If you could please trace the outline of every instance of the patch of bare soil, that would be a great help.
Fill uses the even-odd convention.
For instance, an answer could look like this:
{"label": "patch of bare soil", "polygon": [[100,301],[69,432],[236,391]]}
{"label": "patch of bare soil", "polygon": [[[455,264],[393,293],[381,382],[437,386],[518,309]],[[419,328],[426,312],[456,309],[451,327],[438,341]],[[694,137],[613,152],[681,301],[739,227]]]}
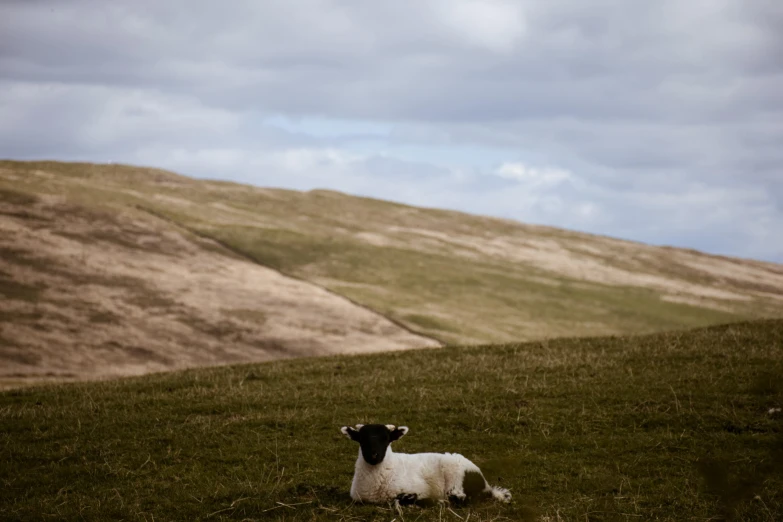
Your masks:
{"label": "patch of bare soil", "polygon": [[19,383],[35,379],[77,379],[132,375],[183,368],[338,353],[360,353],[440,346],[437,341],[411,333],[380,315],[314,285],[283,276],[275,271],[221,252],[220,246],[184,232],[141,212],[104,212],[66,204],[51,197],[17,203],[5,197],[0,203],[0,381]]}

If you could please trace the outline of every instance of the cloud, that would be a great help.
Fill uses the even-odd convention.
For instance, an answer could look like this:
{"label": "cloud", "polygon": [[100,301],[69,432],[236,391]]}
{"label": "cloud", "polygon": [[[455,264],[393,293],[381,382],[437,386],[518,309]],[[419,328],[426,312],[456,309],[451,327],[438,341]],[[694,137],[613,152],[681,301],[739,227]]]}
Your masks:
{"label": "cloud", "polygon": [[496,174],[501,177],[518,181],[534,186],[548,186],[557,185],[573,177],[570,173],[561,169],[549,167],[537,168],[539,167],[531,167],[519,162],[508,162],[503,164],[496,170]]}
{"label": "cloud", "polygon": [[3,116],[0,120],[0,137],[6,149],[22,156],[46,152],[51,143],[62,143],[57,153],[80,152],[127,151],[124,144],[134,146],[140,143],[165,141],[172,144],[195,141],[208,141],[236,131],[240,122],[239,115],[217,108],[207,107],[193,97],[169,95],[153,92],[91,85],[78,87],[68,84],[0,81],[0,106]]}
{"label": "cloud", "polygon": [[0,8],[0,156],[131,161],[176,169],[189,174],[296,188],[326,187],[431,206],[441,206],[647,241],[783,261],[783,247],[773,238],[783,227],[783,77],[783,10],[776,2],[707,1],[550,0],[446,0],[382,2],[295,1],[278,3],[237,1],[228,6],[200,0],[117,2],[36,0],[3,2]]}
{"label": "cloud", "polygon": [[502,0],[440,0],[435,2],[438,18],[441,18],[446,26],[453,30],[453,35],[458,41],[463,40],[466,44],[497,53],[510,53],[523,36],[526,28],[526,22],[523,10],[520,3]]}

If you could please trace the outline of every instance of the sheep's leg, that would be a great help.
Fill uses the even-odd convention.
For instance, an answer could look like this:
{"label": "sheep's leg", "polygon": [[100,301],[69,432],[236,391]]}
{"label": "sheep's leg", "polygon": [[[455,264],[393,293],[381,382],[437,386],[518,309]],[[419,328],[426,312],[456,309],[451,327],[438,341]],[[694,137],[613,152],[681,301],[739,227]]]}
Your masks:
{"label": "sheep's leg", "polygon": [[461,482],[452,485],[447,492],[448,499],[452,503],[460,505],[470,501],[485,500],[493,498],[502,502],[509,502],[511,497],[510,493],[506,489],[490,486],[486,481],[482,473],[479,471],[467,470],[463,476]]}
{"label": "sheep's leg", "polygon": [[467,496],[462,483],[454,484],[454,485],[446,491],[446,497],[449,503],[459,505],[463,504],[467,500]]}
{"label": "sheep's leg", "polygon": [[464,488],[464,480],[460,477],[454,477],[447,486],[445,493],[446,498],[450,504],[462,504],[466,499],[466,494]]}
{"label": "sheep's leg", "polygon": [[[449,503],[456,504],[460,504],[464,503],[469,495],[469,489],[472,485],[472,482],[466,483],[466,478],[475,473],[471,471],[465,471],[461,474],[456,476],[453,475],[447,476],[447,485],[445,493]],[[483,484],[483,477],[481,477],[482,482]]]}
{"label": "sheep's leg", "polygon": [[472,499],[477,499],[482,497],[488,485],[483,475],[480,471],[476,470],[477,471],[466,471],[463,478],[463,488],[467,496]]}

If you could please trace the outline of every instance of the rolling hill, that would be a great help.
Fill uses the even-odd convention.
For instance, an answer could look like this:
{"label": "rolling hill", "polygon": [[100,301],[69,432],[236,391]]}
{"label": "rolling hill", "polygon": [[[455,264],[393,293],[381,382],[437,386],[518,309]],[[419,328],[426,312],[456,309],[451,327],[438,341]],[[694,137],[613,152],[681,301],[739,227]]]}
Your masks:
{"label": "rolling hill", "polygon": [[215,243],[143,213],[75,205],[59,198],[0,189],[0,295],[0,375],[6,386],[27,380],[93,378],[147,373],[182,368],[320,354],[366,352],[440,345],[435,341],[412,333],[382,316],[319,287],[286,276],[242,258]]}
{"label": "rolling hill", "polygon": [[458,344],[499,343],[559,337],[635,334],[782,315],[783,306],[783,265],[643,244],[443,210],[421,208],[320,190],[301,192],[195,179],[155,169],[109,164],[1,161],[0,174],[0,376],[7,382],[39,378],[88,378],[309,355],[392,350]]}

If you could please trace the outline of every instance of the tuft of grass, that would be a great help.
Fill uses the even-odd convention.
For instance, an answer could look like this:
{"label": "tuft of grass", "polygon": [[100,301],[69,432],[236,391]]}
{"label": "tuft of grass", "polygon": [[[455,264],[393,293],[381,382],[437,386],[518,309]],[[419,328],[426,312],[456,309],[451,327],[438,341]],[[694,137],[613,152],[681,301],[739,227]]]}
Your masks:
{"label": "tuft of grass", "polygon": [[487,503],[459,508],[405,508],[404,520],[707,520],[770,521],[783,519],[783,415],[774,411],[783,405],[783,321],[771,320],[644,336],[576,339],[293,360],[189,371],[104,382],[35,387],[0,393],[0,518],[11,520],[306,520],[402,520],[389,506],[354,505],[348,496],[357,447],[337,431],[344,424],[378,422],[410,426],[410,433],[394,445],[397,452],[456,451],[477,462],[490,482],[511,489],[515,499],[510,506]]}

